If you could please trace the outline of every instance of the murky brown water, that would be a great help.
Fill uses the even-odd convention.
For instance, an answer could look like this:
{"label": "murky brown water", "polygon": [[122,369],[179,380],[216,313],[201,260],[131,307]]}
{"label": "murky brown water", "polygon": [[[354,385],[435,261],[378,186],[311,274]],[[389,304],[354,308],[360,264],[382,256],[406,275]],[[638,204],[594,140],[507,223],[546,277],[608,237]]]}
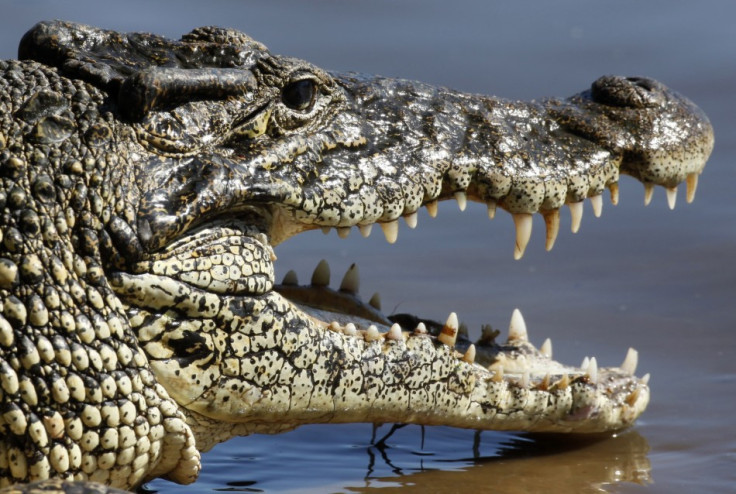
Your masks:
{"label": "murky brown water", "polygon": [[245,30],[277,52],[300,56],[327,68],[400,76],[472,91],[522,98],[573,94],[604,73],[652,76],[685,93],[710,115],[717,133],[715,154],[701,179],[696,202],[687,206],[681,191],[676,212],[667,211],[663,190],[656,190],[653,205],[644,209],[642,186],[628,179],[621,186],[621,204],[615,208],[606,202],[602,219],[595,219],[587,208],[580,234],[562,233],[552,253],[543,250],[543,222],[537,218],[530,248],[521,262],[512,261],[513,223],[507,214],[489,223],[483,207],[470,207],[461,215],[454,204],[442,204],[437,220],[420,215],[418,230],[401,229],[398,243],[389,247],[378,234],[367,240],[355,235],[346,240],[309,233],[278,248],[280,274],[293,267],[304,279],[321,258],[330,260],[336,277],[355,260],[362,266],[364,295],[380,290],[385,306],[441,319],[454,309],[476,334],[481,323],[505,326],[514,306],[522,309],[534,342],[552,336],[556,359],[573,362],[594,354],[603,365],[619,364],[629,345],[640,350],[640,373],[651,372],[652,405],[633,429],[613,438],[582,441],[569,438],[483,433],[442,428],[426,428],[408,427],[395,432],[384,449],[370,447],[371,425],[313,426],[282,435],[240,438],[219,446],[204,457],[204,469],[198,483],[186,488],[158,480],[149,486],[161,492],[198,492],[217,490],[256,492],[564,492],[736,492],[736,174],[734,170],[736,97],[736,4],[728,0],[697,3],[666,1],[526,1],[497,7],[482,1],[257,1],[68,2],[4,0],[0,22],[0,56],[13,57],[15,45],[25,29],[41,18],[64,18],[124,30],[149,30],[177,36],[202,23],[227,25]]}

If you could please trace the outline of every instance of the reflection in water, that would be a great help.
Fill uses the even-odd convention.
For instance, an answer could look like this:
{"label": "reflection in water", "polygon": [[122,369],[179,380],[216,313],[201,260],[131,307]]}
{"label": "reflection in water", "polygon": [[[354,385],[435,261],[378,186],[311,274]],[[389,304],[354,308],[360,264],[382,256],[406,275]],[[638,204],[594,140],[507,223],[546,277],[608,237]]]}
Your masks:
{"label": "reflection in water", "polygon": [[205,466],[198,482],[192,486],[179,486],[158,479],[148,485],[148,492],[201,492],[210,491],[288,493],[371,492],[380,489],[383,494],[399,488],[404,492],[605,492],[608,487],[626,483],[651,484],[649,449],[646,439],[634,430],[613,436],[541,435],[468,431],[443,427],[387,426],[372,430],[369,424],[307,426],[278,436],[252,436],[235,439],[205,455]]}
{"label": "reflection in water", "polygon": [[[449,471],[429,468],[421,471],[405,472],[391,463],[390,446],[384,443],[368,448],[369,466],[364,485],[345,487],[350,492],[367,492],[379,489],[383,492],[391,492],[391,483],[404,492],[451,492],[460,490],[467,492],[474,488],[486,493],[491,485],[494,492],[605,492],[607,486],[625,482],[644,484],[651,483],[650,473],[651,467],[648,457],[649,446],[645,438],[635,431],[628,431],[615,436],[575,436],[552,434],[537,435],[527,434],[512,436],[502,442],[493,456],[483,456],[479,455],[482,437],[494,433],[475,433],[472,458],[445,459],[439,461],[467,463],[462,469]],[[370,475],[377,457],[373,449],[380,453],[380,457],[399,477],[374,478]]]}

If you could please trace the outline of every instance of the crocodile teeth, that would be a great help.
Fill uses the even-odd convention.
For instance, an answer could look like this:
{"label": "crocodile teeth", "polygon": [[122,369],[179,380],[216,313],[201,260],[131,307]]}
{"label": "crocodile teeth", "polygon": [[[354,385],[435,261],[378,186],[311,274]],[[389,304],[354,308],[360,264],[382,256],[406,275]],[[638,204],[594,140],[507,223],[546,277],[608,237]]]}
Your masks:
{"label": "crocodile teeth", "polygon": [[626,355],[624,360],[620,367],[624,372],[630,375],[634,375],[638,364],[638,353],[634,348],[629,348]]}
{"label": "crocodile teeth", "polygon": [[651,183],[644,183],[645,192],[644,197],[644,205],[647,206],[651,203],[651,200],[653,195],[654,189],[654,185]]}
{"label": "crocodile teeth", "polygon": [[282,281],[282,285],[298,285],[298,278],[296,272],[293,270],[289,270],[284,277]]}
{"label": "crocodile teeth", "polygon": [[328,235],[330,233],[331,229],[331,227],[325,226],[320,228],[322,229],[321,230],[324,235]]}
{"label": "crocodile teeth", "polygon": [[651,374],[647,373],[640,380],[643,385],[648,385],[650,379],[650,375]]}
{"label": "crocodile teeth", "polygon": [[314,286],[328,286],[330,281],[330,269],[328,264],[326,260],[321,260],[316,267],[313,273],[311,280],[311,284]]}
{"label": "crocodile teeth", "polygon": [[613,183],[609,186],[610,196],[611,202],[614,206],[618,204],[619,200],[619,188],[617,183]]}
{"label": "crocodile teeth", "polygon": [[592,357],[590,360],[589,365],[585,374],[589,377],[589,381],[594,384],[598,384],[598,369],[596,357]]}
{"label": "crocodile teeth", "polygon": [[511,318],[509,328],[509,334],[508,341],[528,341],[528,337],[526,325],[520,310],[517,307],[513,312]]}
{"label": "crocodile teeth", "polygon": [[632,406],[635,404],[639,397],[641,388],[637,388],[629,394],[625,399],[626,403],[630,406]]}
{"label": "crocodile teeth", "polygon": [[419,322],[416,327],[414,331],[414,334],[420,335],[427,334],[427,330],[425,325],[423,322]]}
{"label": "crocodile teeth", "polygon": [[364,331],[364,339],[368,342],[378,341],[382,338],[380,333],[375,325],[371,325]]}
{"label": "crocodile teeth", "polygon": [[589,365],[590,361],[589,357],[587,356],[585,356],[580,366],[580,369],[584,372],[586,371]]}
{"label": "crocodile teeth", "polygon": [[569,386],[570,382],[570,380],[568,374],[564,374],[561,378],[556,384],[555,382],[555,387],[560,390],[564,390],[565,389]]}
{"label": "crocodile teeth", "polygon": [[514,253],[514,259],[518,260],[522,258],[531,236],[532,224],[532,215],[527,213],[521,213],[517,214],[512,214],[516,229],[516,239]]}
{"label": "crocodile teeth", "polygon": [[522,373],[522,377],[520,381],[520,386],[523,388],[529,388],[530,380],[530,375],[529,371],[525,371]]}
{"label": "crocodile teeth", "polygon": [[403,340],[403,334],[400,324],[394,323],[386,334],[386,338],[390,340],[399,341]]}
{"label": "crocodile teeth", "polygon": [[502,366],[500,365],[499,365],[494,367],[495,372],[491,379],[495,382],[499,383],[503,381],[504,374],[504,370]]}
{"label": "crocodile teeth", "polygon": [[458,204],[460,211],[465,211],[467,204],[467,197],[464,191],[458,191],[454,193],[454,196]]}
{"label": "crocodile teeth", "polygon": [[339,290],[353,294],[356,294],[359,290],[359,271],[357,266],[354,262],[346,272],[341,283]]}
{"label": "crocodile teeth", "polygon": [[425,206],[430,217],[434,218],[437,216],[438,208],[438,202],[436,199],[425,204]]}
{"label": "crocodile teeth", "polygon": [[666,194],[667,198],[668,206],[670,210],[674,210],[675,209],[677,194],[677,190],[676,186],[671,188],[666,188]]}
{"label": "crocodile teeth", "polygon": [[547,338],[543,343],[540,348],[539,350],[542,355],[550,359],[552,358],[553,351],[552,350],[552,343],[550,338]]}
{"label": "crocodile teeth", "polygon": [[692,173],[687,175],[686,182],[686,202],[691,203],[694,199],[697,188],[699,175],[696,173]]}
{"label": "crocodile teeth", "polygon": [[601,217],[603,204],[602,196],[599,194],[590,197],[590,201],[593,209],[594,216],[597,218]]}
{"label": "crocodile teeth", "polygon": [[487,201],[487,211],[489,219],[494,219],[496,214],[497,202],[491,199]]}
{"label": "crocodile teeth", "polygon": [[380,294],[376,292],[373,295],[368,302],[370,306],[371,306],[377,310],[381,311],[381,301]]}
{"label": "crocodile teeth", "polygon": [[457,316],[455,312],[451,312],[448,317],[448,318],[439,335],[438,336],[438,340],[444,344],[450,347],[454,347],[457,338],[458,328],[458,320]]}
{"label": "crocodile teeth", "polygon": [[551,378],[549,373],[548,372],[540,383],[539,383],[537,388],[541,390],[548,390],[550,386],[550,380]]}
{"label": "crocodile teeth", "polygon": [[555,242],[559,231],[560,217],[560,213],[558,208],[554,210],[549,212],[544,213],[544,217],[546,228],[546,235],[545,250],[550,251],[553,247]]}
{"label": "crocodile teeth", "polygon": [[465,353],[462,358],[462,360],[466,362],[466,363],[473,364],[475,360],[476,354],[476,349],[474,344],[471,344],[467,349]]}
{"label": "crocodile teeth", "polygon": [[368,224],[366,225],[359,225],[359,229],[360,233],[364,238],[368,238],[370,235],[372,230],[373,224]]}
{"label": "crocodile teeth", "polygon": [[409,228],[414,229],[417,227],[418,214],[416,211],[408,215],[404,216],[404,219],[406,223]]}
{"label": "crocodile teeth", "polygon": [[344,239],[348,237],[350,233],[351,228],[349,227],[338,227],[337,229],[336,227],[337,233],[339,238]]}
{"label": "crocodile teeth", "polygon": [[571,216],[571,229],[572,233],[577,233],[580,227],[583,213],[583,205],[582,200],[581,202],[569,203],[568,205],[570,210]]}
{"label": "crocodile teeth", "polygon": [[398,229],[399,227],[397,219],[389,222],[381,223],[380,224],[386,239],[389,244],[392,244],[396,242],[398,235]]}
{"label": "crocodile teeth", "polygon": [[335,332],[340,332],[343,330],[342,329],[339,323],[335,321],[332,321],[327,327],[328,330]]}
{"label": "crocodile teeth", "polygon": [[357,329],[354,323],[348,323],[343,329],[343,333],[350,336],[356,336],[357,334]]}

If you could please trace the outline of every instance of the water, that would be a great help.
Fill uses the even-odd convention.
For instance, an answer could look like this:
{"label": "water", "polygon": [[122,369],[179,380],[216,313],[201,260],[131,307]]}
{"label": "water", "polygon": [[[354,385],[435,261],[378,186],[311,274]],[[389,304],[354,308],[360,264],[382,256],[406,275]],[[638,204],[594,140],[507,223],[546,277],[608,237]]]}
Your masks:
{"label": "water", "polygon": [[674,213],[667,209],[663,190],[656,190],[652,206],[643,208],[643,187],[631,180],[623,180],[619,207],[606,202],[602,219],[595,219],[587,208],[580,234],[571,235],[566,217],[554,251],[544,253],[543,222],[536,218],[531,243],[523,260],[512,261],[513,224],[508,214],[489,222],[482,207],[470,207],[461,215],[454,204],[442,204],[437,220],[420,214],[418,230],[401,229],[398,243],[389,247],[379,233],[366,240],[355,234],[346,240],[309,233],[278,248],[280,274],[293,267],[304,280],[321,258],[329,259],[336,277],[355,260],[362,266],[364,296],[380,290],[385,306],[439,319],[456,310],[476,335],[482,322],[504,327],[514,306],[523,310],[534,343],[551,335],[558,360],[573,362],[594,354],[603,365],[618,365],[631,345],[640,351],[639,373],[651,372],[652,403],[635,428],[616,437],[584,441],[516,435],[429,428],[410,427],[395,432],[384,449],[370,447],[371,425],[313,426],[282,435],[241,438],[222,444],[204,456],[204,469],[197,484],[184,488],[159,479],[148,486],[161,492],[203,492],[213,490],[257,492],[425,492],[736,492],[736,309],[736,207],[734,159],[736,64],[736,3],[729,1],[522,1],[498,5],[482,1],[256,1],[61,2],[3,0],[0,24],[0,57],[12,57],[21,34],[39,19],[62,18],[123,30],[149,30],[176,37],[197,25],[214,24],[241,28],[277,52],[305,58],[325,68],[399,76],[471,91],[516,98],[571,95],[604,73],[653,76],[689,96],[709,114],[716,131],[716,147],[692,205],[685,204],[682,190]]}

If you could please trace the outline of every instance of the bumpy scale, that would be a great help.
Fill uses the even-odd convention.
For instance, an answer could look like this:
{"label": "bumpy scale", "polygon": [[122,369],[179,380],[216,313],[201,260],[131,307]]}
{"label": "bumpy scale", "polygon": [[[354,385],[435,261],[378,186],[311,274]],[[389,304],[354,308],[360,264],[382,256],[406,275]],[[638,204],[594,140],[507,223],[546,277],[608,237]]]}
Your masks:
{"label": "bumpy scale", "polygon": [[638,355],[631,349],[620,367],[602,368],[593,357],[577,368],[555,362],[549,339],[538,350],[530,343],[521,313],[514,312],[507,342],[496,342],[497,333],[486,327],[480,340],[470,345],[455,313],[442,325],[409,316],[384,317],[377,294],[366,305],[358,298],[358,269],[352,266],[337,291],[329,288],[329,266],[321,264],[308,285],[300,285],[294,272],[275,284],[272,246],[304,230],[336,228],[342,237],[356,226],[365,237],[378,222],[390,243],[397,240],[400,216],[413,229],[421,205],[434,217],[439,200],[454,198],[462,210],[468,200],[486,202],[490,218],[501,208],[511,213],[518,229],[514,257],[521,257],[530,239],[533,213],[543,214],[547,226],[546,247],[551,248],[559,231],[559,208],[569,204],[575,232],[581,223],[583,201],[590,197],[595,216],[601,215],[601,193],[608,187],[615,204],[620,172],[666,189],[672,206],[676,184],[686,180],[689,202],[714,141],[708,119],[689,101],[653,80],[605,76],[574,97],[527,103],[466,94],[409,81],[325,72],[303,61],[274,55],[242,32],[200,27],[176,42],[148,34],[122,34],[60,21],[37,24],[22,40],[17,61],[0,61],[0,485],[53,478],[94,480],[126,489],[158,475],[179,482],[193,482],[199,470],[199,452],[235,435],[288,430],[304,423],[361,421],[443,424],[476,429],[594,432],[626,428],[644,410],[649,398],[648,378],[634,377]]}

